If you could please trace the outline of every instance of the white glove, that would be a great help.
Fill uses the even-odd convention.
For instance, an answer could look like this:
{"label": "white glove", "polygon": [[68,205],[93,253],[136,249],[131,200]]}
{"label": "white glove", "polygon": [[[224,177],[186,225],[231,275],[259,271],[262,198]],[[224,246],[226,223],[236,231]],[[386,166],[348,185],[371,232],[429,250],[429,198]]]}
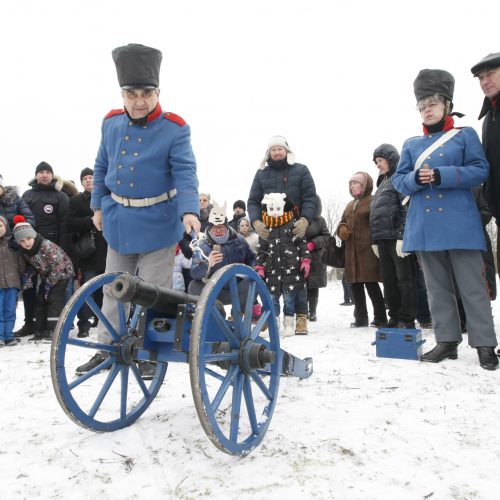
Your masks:
{"label": "white glove", "polygon": [[397,240],[396,243],[396,251],[397,255],[401,258],[404,258],[410,254],[402,251],[403,241],[401,240]]}
{"label": "white glove", "polygon": [[379,258],[379,252],[378,245],[374,244],[372,245],[371,246],[373,251],[377,258]]}

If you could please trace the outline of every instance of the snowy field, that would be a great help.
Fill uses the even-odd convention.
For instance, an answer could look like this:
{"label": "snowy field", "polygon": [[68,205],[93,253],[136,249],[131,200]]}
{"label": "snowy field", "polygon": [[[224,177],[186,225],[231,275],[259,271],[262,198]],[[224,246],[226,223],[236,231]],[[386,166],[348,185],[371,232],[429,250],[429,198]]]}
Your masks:
{"label": "snowy field", "polygon": [[[309,325],[310,336],[283,339],[282,347],[299,357],[314,357],[314,375],[308,379],[282,378],[279,397],[271,424],[262,444],[244,459],[224,454],[212,445],[199,423],[192,399],[187,364],[171,364],[160,393],[146,413],[129,428],[101,435],[84,429],[71,422],[58,404],[51,383],[49,361],[50,345],[29,345],[25,338],[20,346],[0,349],[1,404],[0,409],[0,474],[2,499],[137,499],[141,498],[292,499],[499,499],[500,471],[500,371],[490,372],[480,369],[475,351],[468,347],[466,335],[459,349],[459,359],[434,365],[406,360],[378,358],[371,343],[375,338],[375,328],[351,329],[352,307],[339,307],[342,296],[339,282],[321,290],[317,322]],[[424,351],[434,346],[432,330],[425,330]],[[498,333],[500,329],[500,301],[493,302]],[[20,305],[18,327],[23,317]]]}

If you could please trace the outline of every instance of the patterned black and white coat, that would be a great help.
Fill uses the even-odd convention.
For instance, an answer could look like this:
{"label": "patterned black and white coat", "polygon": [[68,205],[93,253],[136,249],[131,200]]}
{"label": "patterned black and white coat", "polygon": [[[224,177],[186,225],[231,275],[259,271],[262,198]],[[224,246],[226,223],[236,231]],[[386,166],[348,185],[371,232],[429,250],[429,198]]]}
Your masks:
{"label": "patterned black and white coat", "polygon": [[292,293],[306,287],[306,280],[303,273],[300,269],[303,258],[310,258],[310,254],[307,249],[307,243],[304,238],[300,239],[295,237],[292,232],[296,218],[280,226],[269,228],[270,234],[267,240],[259,238],[258,252],[257,257],[257,265],[263,266],[265,270],[265,282],[271,294],[276,295],[282,293]]}

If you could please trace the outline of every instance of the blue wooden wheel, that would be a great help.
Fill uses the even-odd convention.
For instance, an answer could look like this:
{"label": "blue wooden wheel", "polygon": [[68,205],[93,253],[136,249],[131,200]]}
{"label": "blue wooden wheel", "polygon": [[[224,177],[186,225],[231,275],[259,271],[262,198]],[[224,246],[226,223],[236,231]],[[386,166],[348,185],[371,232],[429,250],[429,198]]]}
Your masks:
{"label": "blue wooden wheel", "polygon": [[[65,412],[73,421],[90,430],[103,432],[116,430],[130,425],[148,408],[161,387],[167,368],[167,363],[158,363],[154,377],[148,384],[142,380],[137,363],[132,354],[136,339],[133,332],[137,327],[142,307],[136,306],[133,313],[129,313],[129,305],[114,301],[113,310],[117,312],[119,328],[114,328],[94,299],[93,293],[111,282],[122,273],[110,273],[98,276],[87,282],[73,295],[64,308],[60,316],[54,332],[50,357],[52,382],[58,401]],[[73,325],[78,313],[85,303],[89,306],[93,314],[106,328],[112,339],[111,345],[99,342],[95,331],[91,330],[91,335],[86,338],[77,338]],[[100,352],[107,354],[103,362],[94,369],[79,377],[75,375],[76,368],[85,363],[94,355]]]}
{"label": "blue wooden wheel", "polygon": [[[205,286],[198,301],[191,329],[189,358],[191,387],[196,410],[203,428],[212,442],[222,451],[235,455],[245,455],[254,449],[262,440],[270,424],[277,398],[282,359],[282,352],[279,346],[279,332],[271,297],[265,284],[254,270],[242,264],[234,264],[222,268],[213,275]],[[252,322],[252,307],[257,299],[262,304],[262,315],[256,322]],[[220,302],[227,304],[223,311]],[[238,286],[244,289],[243,293],[238,291]]]}

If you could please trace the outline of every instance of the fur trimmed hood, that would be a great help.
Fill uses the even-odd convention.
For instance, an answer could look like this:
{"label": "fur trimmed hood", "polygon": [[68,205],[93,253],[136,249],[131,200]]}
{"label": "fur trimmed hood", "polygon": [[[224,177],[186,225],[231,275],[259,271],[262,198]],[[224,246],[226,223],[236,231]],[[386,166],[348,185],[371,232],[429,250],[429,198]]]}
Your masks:
{"label": "fur trimmed hood", "polygon": [[0,203],[3,205],[8,206],[12,205],[16,202],[20,195],[19,194],[19,188],[15,186],[6,186],[3,188],[4,192],[0,197]]}
{"label": "fur trimmed hood", "polygon": [[[68,180],[64,180],[63,178],[58,175],[54,175],[53,180],[50,185],[52,185],[56,191],[62,191],[66,193],[70,198],[75,195],[79,193],[77,188],[73,181]],[[36,178],[34,178],[27,184],[32,188],[38,185]]]}

